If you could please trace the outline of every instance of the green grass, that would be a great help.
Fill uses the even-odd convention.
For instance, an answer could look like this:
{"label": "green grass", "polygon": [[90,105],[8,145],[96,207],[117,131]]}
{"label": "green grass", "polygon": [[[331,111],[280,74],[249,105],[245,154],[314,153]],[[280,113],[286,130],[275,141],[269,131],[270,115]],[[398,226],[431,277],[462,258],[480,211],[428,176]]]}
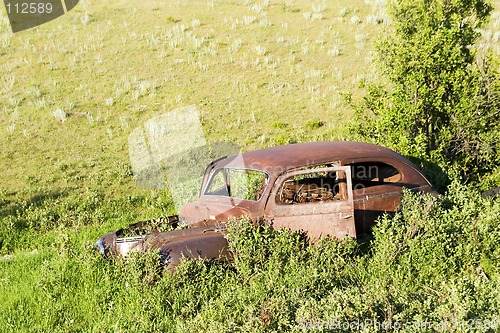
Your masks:
{"label": "green grass", "polygon": [[[156,1],[103,3],[95,1],[82,1],[71,12],[51,22],[21,33],[11,34],[4,11],[0,26],[1,81],[0,126],[2,172],[0,178],[3,190],[17,198],[29,199],[29,195],[17,193],[38,185],[67,189],[72,193],[85,187],[96,188],[113,197],[128,193],[144,193],[134,187],[129,170],[127,139],[132,130],[149,119],[177,108],[193,104],[200,110],[204,133],[209,142],[226,141],[237,144],[246,150],[290,142],[343,138],[343,123],[350,118],[351,111],[343,102],[343,93],[352,92],[358,97],[363,82],[377,79],[371,62],[373,43],[386,27],[385,23],[372,23],[375,16],[383,17],[380,7],[362,1],[340,1],[335,3],[300,1],[273,3],[192,1],[188,3]],[[485,32],[485,43],[494,48],[500,46],[496,33],[500,23],[498,15],[492,18],[491,29]],[[56,110],[61,110],[69,116],[63,123]],[[325,126],[313,126],[316,120]],[[277,122],[289,125],[276,127]]]}
{"label": "green grass", "polygon": [[[386,25],[372,23],[385,17],[378,7],[364,1],[313,2],[305,1],[220,2],[212,1],[123,1],[81,1],[71,12],[47,24],[14,35],[1,8],[0,31],[0,332],[54,332],[301,331],[299,323],[365,318],[406,320],[455,318],[498,317],[498,267],[497,234],[498,202],[484,201],[472,196],[437,205],[431,223],[451,214],[444,230],[435,230],[430,222],[422,221],[423,243],[405,239],[408,216],[385,220],[373,239],[359,242],[328,242],[316,248],[301,241],[296,234],[241,229],[241,242],[234,242],[241,256],[234,266],[211,262],[190,261],[173,274],[160,273],[153,254],[133,261],[104,261],[93,251],[93,242],[101,235],[139,220],[175,213],[168,191],[139,188],[134,182],[128,154],[128,135],[150,118],[193,103],[199,111],[207,142],[225,141],[234,143],[246,150],[286,143],[344,138],[343,129],[352,112],[343,102],[343,93],[350,92],[359,98],[364,81],[377,80],[371,60],[373,44]],[[496,12],[482,42],[484,48],[499,48],[500,15]],[[481,221],[470,235],[463,231],[459,239],[443,240],[453,229],[453,218],[464,222],[456,228],[467,228],[466,222]],[[448,258],[445,245],[458,250],[449,267],[437,260]],[[393,261],[385,260],[399,241],[403,246]],[[270,261],[254,260],[250,251],[258,251]],[[429,261],[439,270],[433,274]],[[422,258],[412,266],[416,254]],[[435,247],[438,259],[431,258]],[[409,272],[409,281],[400,274]]]}
{"label": "green grass", "polygon": [[[11,34],[4,15],[0,33],[5,42],[1,48],[2,62],[0,69],[2,80],[0,135],[3,139],[0,158],[4,167],[0,176],[2,186],[8,194],[33,185],[29,183],[47,183],[51,186],[80,188],[100,177],[101,189],[109,194],[136,191],[129,177],[124,179],[121,174],[128,164],[127,138],[132,130],[154,116],[194,103],[200,111],[203,129],[209,142],[226,141],[236,143],[246,150],[275,144],[274,137],[285,134],[295,142],[335,138],[341,135],[342,123],[350,117],[350,111],[343,103],[342,93],[357,89],[359,78],[371,75],[372,71],[368,62],[370,46],[382,27],[371,24],[354,24],[349,20],[354,15],[364,17],[374,11],[362,1],[338,3],[324,6],[306,1],[263,4],[201,1],[183,2],[146,1],[139,3],[128,1],[104,4],[96,1],[82,1],[75,9],[57,20],[19,34]],[[307,122],[320,118],[326,125],[320,128],[311,128]],[[356,34],[365,36],[364,49],[358,53]],[[55,113],[58,108],[70,116],[62,123]],[[291,125],[285,129],[272,127],[277,120]],[[341,16],[342,8],[349,7],[349,13]],[[331,55],[334,48],[340,49],[339,55]]]}

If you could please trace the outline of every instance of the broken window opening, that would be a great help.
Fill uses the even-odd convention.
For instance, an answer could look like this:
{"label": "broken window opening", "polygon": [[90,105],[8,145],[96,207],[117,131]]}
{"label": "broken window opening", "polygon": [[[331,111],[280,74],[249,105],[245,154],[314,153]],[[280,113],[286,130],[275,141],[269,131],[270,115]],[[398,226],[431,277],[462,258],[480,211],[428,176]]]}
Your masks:
{"label": "broken window opening", "polygon": [[313,202],[321,202],[341,200],[345,200],[346,196],[343,192],[345,192],[341,185],[345,183],[345,177],[343,172],[331,171],[325,171],[321,172],[315,172],[294,176],[287,179],[283,182],[280,189],[277,194],[276,199],[276,204],[297,204]]}
{"label": "broken window opening", "polygon": [[388,164],[381,162],[363,162],[357,163],[350,164],[352,179],[352,185],[354,190],[362,188],[371,187],[388,183],[396,183],[400,181],[402,177],[400,172],[394,167]]}

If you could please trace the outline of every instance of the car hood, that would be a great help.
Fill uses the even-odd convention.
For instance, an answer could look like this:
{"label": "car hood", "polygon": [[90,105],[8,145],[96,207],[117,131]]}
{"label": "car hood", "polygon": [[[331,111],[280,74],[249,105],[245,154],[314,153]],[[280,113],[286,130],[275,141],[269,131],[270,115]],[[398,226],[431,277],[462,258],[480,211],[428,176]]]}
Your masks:
{"label": "car hood", "polygon": [[251,215],[249,209],[241,206],[233,199],[225,197],[221,197],[206,199],[202,197],[201,199],[187,204],[182,207],[179,215],[180,219],[191,225],[200,223],[205,224],[209,221],[226,221],[232,217],[247,216]]}

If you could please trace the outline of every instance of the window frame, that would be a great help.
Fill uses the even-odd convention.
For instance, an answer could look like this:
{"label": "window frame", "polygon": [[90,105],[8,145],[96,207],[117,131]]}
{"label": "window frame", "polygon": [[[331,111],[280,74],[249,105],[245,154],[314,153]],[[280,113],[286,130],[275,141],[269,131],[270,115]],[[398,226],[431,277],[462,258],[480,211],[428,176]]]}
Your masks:
{"label": "window frame", "polygon": [[[219,168],[215,168],[211,171],[205,186],[202,191],[202,196],[215,197],[221,197],[234,199],[239,200],[243,200],[253,202],[257,202],[261,201],[265,193],[269,186],[270,178],[270,174],[266,171],[258,169],[253,168],[231,167],[221,167]],[[224,170],[236,170],[255,171],[265,175],[265,185],[261,192],[261,194],[258,200],[247,199],[228,195],[212,194],[207,192],[215,176],[219,171],[223,172],[223,176],[225,180],[225,185],[228,186],[228,175]]]}
{"label": "window frame", "polygon": [[[274,201],[273,204],[278,207],[295,206],[301,206],[311,204],[321,204],[344,203],[353,197],[351,169],[349,166],[338,165],[334,165],[329,167],[317,168],[313,166],[292,171],[282,175],[278,180],[279,183],[273,188],[277,189],[271,192],[274,197],[268,201]],[[290,204],[284,203],[277,200],[283,186],[285,182],[294,177],[304,175],[316,173],[320,173],[325,172],[329,173],[334,172],[343,172],[345,179],[345,185],[344,189],[339,183],[339,188],[340,198],[337,200],[315,201],[303,202],[299,203],[299,202]],[[347,185],[351,182],[351,186]]]}

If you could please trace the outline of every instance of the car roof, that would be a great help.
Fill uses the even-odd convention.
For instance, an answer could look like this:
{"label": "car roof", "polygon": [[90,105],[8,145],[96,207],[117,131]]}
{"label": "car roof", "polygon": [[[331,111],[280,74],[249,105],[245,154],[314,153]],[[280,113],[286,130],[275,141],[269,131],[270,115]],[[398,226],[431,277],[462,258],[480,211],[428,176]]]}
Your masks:
{"label": "car roof", "polygon": [[350,141],[329,141],[325,142],[313,142],[292,144],[267,148],[246,152],[240,155],[236,155],[225,158],[215,162],[215,168],[226,167],[247,168],[261,170],[265,170],[272,174],[280,174],[287,170],[298,168],[311,165],[315,165],[332,162],[338,162],[343,165],[355,162],[357,160],[391,160],[395,162],[400,162],[414,166],[411,162],[399,154],[389,149],[374,144]]}

